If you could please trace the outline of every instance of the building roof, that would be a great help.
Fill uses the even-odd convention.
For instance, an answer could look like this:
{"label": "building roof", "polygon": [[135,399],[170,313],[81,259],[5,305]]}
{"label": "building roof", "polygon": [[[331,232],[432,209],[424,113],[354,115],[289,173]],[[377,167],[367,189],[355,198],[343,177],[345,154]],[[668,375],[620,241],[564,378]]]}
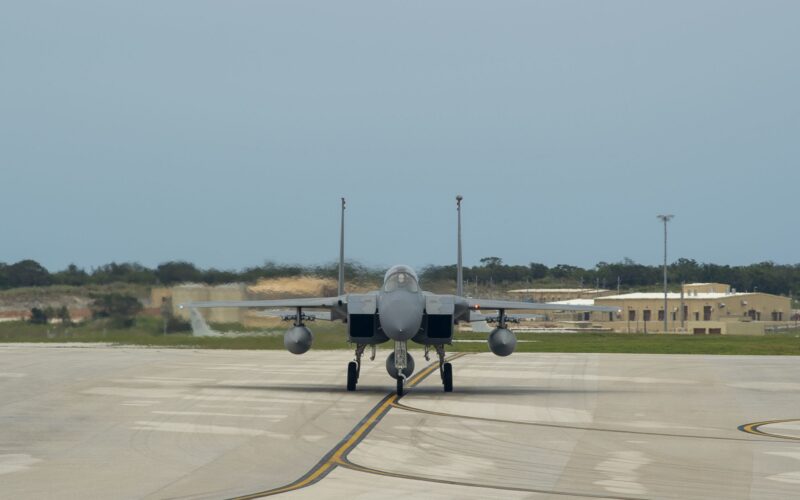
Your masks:
{"label": "building roof", "polygon": [[[633,293],[601,297],[596,300],[639,300],[646,299],[651,300],[664,298],[664,292],[639,292]],[[724,298],[752,295],[752,293],[700,293],[686,294],[683,295],[684,300],[714,300]],[[681,294],[676,292],[669,292],[667,295],[668,300],[680,300]]]}
{"label": "building roof", "polygon": [[586,306],[590,306],[594,305],[595,299],[572,299],[568,300],[549,302],[555,304],[567,305]]}
{"label": "building roof", "polygon": [[521,289],[509,290],[509,293],[595,293],[608,292],[609,290],[604,289],[582,288],[531,288],[529,289]]}

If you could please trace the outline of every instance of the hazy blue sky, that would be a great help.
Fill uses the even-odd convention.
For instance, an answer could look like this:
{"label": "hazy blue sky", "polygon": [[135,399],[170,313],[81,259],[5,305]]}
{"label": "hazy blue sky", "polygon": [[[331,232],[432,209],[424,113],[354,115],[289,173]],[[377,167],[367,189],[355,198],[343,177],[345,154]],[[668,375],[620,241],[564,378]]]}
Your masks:
{"label": "hazy blue sky", "polygon": [[338,250],[338,198],[349,198],[347,256],[372,265],[450,263],[455,261],[455,193],[464,194],[465,261],[470,265],[491,254],[513,263],[593,265],[626,257],[651,265],[661,261],[662,229],[655,214],[672,212],[670,256],[732,264],[769,260],[798,263],[798,192],[800,177],[800,2],[794,1],[390,1],[10,1],[0,3],[0,262],[32,258],[55,270],[72,262],[88,267],[114,261],[138,261],[147,265],[182,258],[206,267],[239,268],[268,260],[316,264],[335,260]]}

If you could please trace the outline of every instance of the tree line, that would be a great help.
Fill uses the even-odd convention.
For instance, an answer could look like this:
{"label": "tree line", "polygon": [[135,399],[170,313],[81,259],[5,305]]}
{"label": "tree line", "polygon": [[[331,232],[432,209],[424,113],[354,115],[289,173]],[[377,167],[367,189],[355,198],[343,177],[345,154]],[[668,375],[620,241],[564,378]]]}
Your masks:
{"label": "tree line", "polygon": [[[181,261],[172,261],[160,264],[154,268],[149,268],[138,263],[112,263],[87,270],[72,264],[63,270],[52,273],[38,262],[28,259],[12,264],[0,263],[0,289],[60,285],[79,286],[124,283],[147,286],[172,285],[182,283],[203,283],[214,285],[235,282],[254,282],[260,279],[311,275],[336,279],[338,275],[338,263],[313,266],[287,265],[268,262],[261,266],[249,267],[240,271],[222,270],[213,268],[202,269],[189,262]],[[349,262],[344,266],[347,279],[355,281],[373,281],[381,278],[383,271],[366,267],[358,263]]]}
{"label": "tree line", "polygon": [[[539,263],[531,263],[527,265],[505,265],[499,257],[487,257],[480,260],[482,265],[464,268],[464,280],[482,283],[527,283],[531,285],[596,287],[614,289],[618,286],[624,290],[647,287],[660,286],[663,282],[663,266],[658,265],[650,266],[637,263],[627,258],[615,263],[601,262],[588,269],[561,263],[552,267]],[[681,258],[667,266],[668,278],[673,289],[681,283],[714,282],[729,284],[738,291],[758,291],[782,295],[792,295],[800,292],[800,264],[788,265],[776,264],[769,261],[741,266],[722,265],[710,263],[699,263],[693,259]],[[423,270],[422,277],[430,280],[453,279],[456,272],[456,265],[444,266],[430,266]]]}
{"label": "tree line", "polygon": [[[12,264],[0,263],[0,289],[57,285],[81,286],[125,283],[149,286],[168,285],[190,282],[214,285],[235,282],[254,282],[259,279],[311,275],[336,279],[338,275],[337,263],[312,266],[288,265],[271,262],[237,271],[199,268],[192,263],[181,261],[165,262],[152,269],[137,263],[112,263],[88,270],[72,265],[63,270],[52,273],[34,260],[25,260]],[[616,288],[618,283],[623,290],[659,285],[664,277],[662,267],[639,264],[627,258],[615,263],[600,262],[590,269],[560,263],[552,267],[539,263],[531,263],[527,265],[507,265],[499,257],[485,257],[478,265],[464,268],[465,281],[483,284],[501,284],[526,283],[532,286],[574,286]],[[761,291],[775,294],[792,295],[800,291],[800,264],[788,265],[765,262],[741,266],[720,265],[681,258],[668,266],[669,279],[672,284],[698,282],[718,282],[730,284],[739,291]],[[381,281],[385,269],[367,267],[355,262],[347,262],[345,272],[346,280],[350,282],[372,283]],[[421,269],[421,280],[428,282],[454,281],[456,273],[455,265],[432,266]]]}

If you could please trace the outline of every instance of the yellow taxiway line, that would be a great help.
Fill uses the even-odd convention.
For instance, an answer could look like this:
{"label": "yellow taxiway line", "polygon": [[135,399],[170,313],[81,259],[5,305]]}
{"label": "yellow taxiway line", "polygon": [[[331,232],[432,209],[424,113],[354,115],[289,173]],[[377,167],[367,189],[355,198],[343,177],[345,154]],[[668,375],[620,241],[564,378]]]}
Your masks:
{"label": "yellow taxiway line", "polygon": [[785,419],[781,420],[764,421],[745,424],[738,427],[738,430],[751,434],[789,440],[796,440],[800,441],[800,437],[770,433],[760,430],[760,427],[770,424],[777,424],[791,422],[800,422],[800,419]]}
{"label": "yellow taxiway line", "polygon": [[[385,397],[373,408],[341,442],[324,456],[313,468],[300,478],[295,481],[284,486],[232,498],[231,500],[250,500],[279,494],[307,487],[319,481],[338,466],[347,465],[346,456],[359,444],[398,401],[398,395],[393,392]],[[438,363],[432,363],[408,380],[406,387],[413,388],[438,368]],[[448,357],[448,361],[463,357],[466,353],[458,353]]]}

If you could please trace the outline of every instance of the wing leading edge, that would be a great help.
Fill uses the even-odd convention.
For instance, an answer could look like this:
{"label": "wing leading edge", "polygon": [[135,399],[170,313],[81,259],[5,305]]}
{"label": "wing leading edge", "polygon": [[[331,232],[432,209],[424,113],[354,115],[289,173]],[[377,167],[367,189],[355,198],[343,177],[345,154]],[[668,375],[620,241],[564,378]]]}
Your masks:
{"label": "wing leading edge", "polygon": [[333,308],[338,307],[347,303],[346,295],[337,297],[308,298],[292,299],[266,300],[222,301],[212,301],[190,302],[185,304],[181,304],[181,307],[194,308],[298,308]]}

